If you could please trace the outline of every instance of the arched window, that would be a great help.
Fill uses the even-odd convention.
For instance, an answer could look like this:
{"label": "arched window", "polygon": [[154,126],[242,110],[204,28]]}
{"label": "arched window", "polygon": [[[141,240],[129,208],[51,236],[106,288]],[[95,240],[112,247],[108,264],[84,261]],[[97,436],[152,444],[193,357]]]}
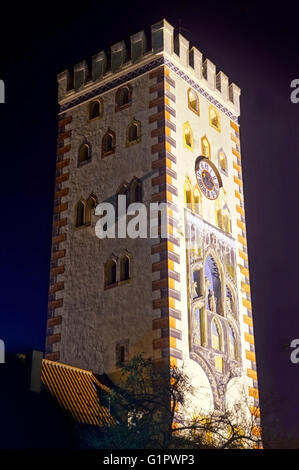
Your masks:
{"label": "arched window", "polygon": [[120,264],[120,280],[122,281],[131,279],[130,278],[130,260],[128,256],[124,255],[121,259]]}
{"label": "arched window", "polygon": [[192,130],[189,123],[187,121],[183,126],[183,140],[184,146],[190,150],[193,150],[193,135]]}
{"label": "arched window", "polygon": [[209,117],[210,125],[218,131],[220,132],[221,128],[220,121],[220,115],[217,109],[212,106],[210,106],[209,111]]}
{"label": "arched window", "polygon": [[129,141],[131,142],[136,140],[138,136],[138,129],[136,124],[134,123],[132,123],[129,128]]}
{"label": "arched window", "polygon": [[79,147],[78,160],[78,166],[79,166],[86,163],[91,160],[91,150],[89,144],[85,143]]}
{"label": "arched window", "polygon": [[219,167],[222,172],[226,174],[227,174],[227,158],[223,150],[221,150],[218,155],[219,163]]}
{"label": "arched window", "polygon": [[221,331],[219,325],[214,319],[211,324],[211,334],[212,344],[212,348],[218,351],[221,351],[222,349]]}
{"label": "arched window", "polygon": [[202,204],[201,196],[199,191],[197,187],[195,187],[193,194],[193,202],[194,212],[199,215],[201,215],[202,209],[201,202]]}
{"label": "arched window", "polygon": [[228,339],[229,355],[232,359],[237,360],[237,346],[234,332],[231,326],[229,324],[228,327]]}
{"label": "arched window", "polygon": [[94,209],[98,203],[97,198],[93,193],[91,193],[86,201],[86,210],[85,223],[90,223],[91,221],[91,217],[92,209]]}
{"label": "arched window", "polygon": [[131,87],[127,85],[123,87],[122,87],[117,90],[115,100],[116,100],[115,105],[115,110],[118,111],[125,108],[131,104],[131,96],[132,94]]}
{"label": "arched window", "polygon": [[119,106],[124,106],[124,105],[129,103],[129,89],[128,87],[124,87],[119,90],[118,99]]}
{"label": "arched window", "polygon": [[106,264],[105,267],[105,286],[109,286],[115,284],[116,284],[117,280],[116,275],[116,261],[113,259],[109,259]]}
{"label": "arched window", "polygon": [[133,119],[127,127],[127,135],[126,142],[127,146],[130,146],[140,142],[141,138],[141,125],[140,121]]}
{"label": "arched window", "polygon": [[107,129],[109,130],[104,134],[102,141],[102,158],[111,154],[114,153],[115,149],[115,134],[111,129]]}
{"label": "arched window", "polygon": [[136,178],[134,178],[131,183],[130,186],[130,203],[135,203],[142,202],[142,182]]}
{"label": "arched window", "polygon": [[85,215],[86,205],[85,201],[79,200],[75,207],[75,224],[74,224],[76,228],[80,227],[85,225]]}
{"label": "arched window", "polygon": [[211,151],[210,144],[206,136],[203,136],[201,140],[202,154],[205,157],[211,159]]}
{"label": "arched window", "polygon": [[96,119],[102,116],[102,100],[98,99],[93,101],[92,100],[89,104],[88,109],[88,117],[89,121]]}
{"label": "arched window", "polygon": [[188,105],[189,109],[190,109],[198,115],[199,115],[199,101],[197,93],[190,88],[188,90]]}
{"label": "arched window", "polygon": [[113,148],[113,138],[111,134],[107,133],[104,138],[103,141],[103,150],[104,154],[108,152],[111,152]]}
{"label": "arched window", "polygon": [[192,210],[193,206],[192,195],[192,189],[191,184],[187,181],[185,184],[184,191],[184,195],[185,205],[187,209]]}

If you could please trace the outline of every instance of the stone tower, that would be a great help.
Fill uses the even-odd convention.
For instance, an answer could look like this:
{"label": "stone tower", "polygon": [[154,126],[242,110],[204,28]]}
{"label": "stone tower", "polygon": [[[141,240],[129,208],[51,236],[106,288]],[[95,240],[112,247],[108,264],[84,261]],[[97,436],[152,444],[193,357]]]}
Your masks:
{"label": "stone tower", "polygon": [[[92,57],[91,71],[84,60],[75,66],[73,74],[66,71],[58,75],[59,127],[46,352],[46,358],[101,373],[106,372],[112,379],[119,370],[117,364],[141,352],[156,359],[185,366],[196,386],[206,388],[206,406],[221,407],[224,399],[234,399],[238,394],[240,384],[244,385],[254,413],[259,413],[257,378],[248,264],[238,118],[240,89],[221,71],[216,74],[216,66],[207,59],[180,34],[174,38],[172,25],[163,20],[152,26],[150,47],[142,31],[131,36],[129,51],[123,41],[112,46],[109,61],[104,51]],[[148,209],[150,202],[168,203],[167,238],[109,238],[101,240],[95,235],[95,226],[99,218],[95,213],[96,205],[110,201],[117,208],[116,198],[118,194],[126,195],[127,204],[141,201]]]}

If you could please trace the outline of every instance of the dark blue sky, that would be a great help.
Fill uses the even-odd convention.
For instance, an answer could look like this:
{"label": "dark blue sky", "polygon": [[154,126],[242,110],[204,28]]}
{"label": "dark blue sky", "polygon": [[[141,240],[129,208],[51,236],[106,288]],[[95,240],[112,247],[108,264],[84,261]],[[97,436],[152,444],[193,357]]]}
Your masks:
{"label": "dark blue sky", "polygon": [[250,2],[214,1],[205,6],[198,2],[183,2],[180,7],[171,2],[126,2],[121,6],[105,2],[85,0],[80,7],[73,2],[51,2],[50,6],[12,5],[2,20],[1,33],[0,77],[6,84],[6,105],[0,105],[1,165],[2,184],[1,189],[2,212],[1,223],[1,288],[0,337],[5,341],[7,350],[20,352],[28,348],[44,349],[48,286],[57,129],[56,74],[83,59],[91,60],[92,55],[123,39],[129,44],[130,35],[144,28],[150,39],[150,25],[164,17],[178,29],[180,19],[184,35],[242,89],[241,104],[241,141],[245,202],[256,344],[260,389],[267,415],[279,419],[282,436],[295,431],[299,417],[297,401],[299,389],[299,365],[291,364],[289,344],[293,338],[299,338],[298,303],[298,212],[299,106],[290,102],[290,81],[299,77],[298,31],[296,4],[285,2],[283,6],[268,2]]}

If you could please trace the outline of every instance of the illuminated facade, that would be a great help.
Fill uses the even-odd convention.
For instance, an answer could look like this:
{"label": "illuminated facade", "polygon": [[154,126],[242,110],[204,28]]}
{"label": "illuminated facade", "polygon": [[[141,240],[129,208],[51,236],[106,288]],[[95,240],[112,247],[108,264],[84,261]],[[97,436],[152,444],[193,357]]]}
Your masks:
{"label": "illuminated facade", "polygon": [[[75,66],[73,77],[67,70],[58,76],[60,108],[50,285],[46,358],[116,377],[118,360],[125,361],[137,353],[143,352],[148,356],[185,367],[197,389],[205,389],[204,398],[199,407],[221,409],[225,400],[231,401],[240,397],[240,386],[244,386],[253,411],[258,414],[258,393],[248,264],[238,118],[240,89],[222,72],[216,73],[216,66],[208,59],[202,61],[202,53],[194,47],[189,50],[189,42],[180,34],[174,39],[172,26],[164,20],[152,26],[151,46],[148,48],[144,32],[132,35],[129,60],[123,41],[111,47],[111,58],[109,65],[104,51],[92,57],[92,71],[84,60]],[[167,239],[157,238],[134,239],[122,238],[99,240],[95,234],[95,206],[101,202],[112,202],[115,206],[117,194],[126,194],[128,202],[142,202],[148,207],[150,202],[167,202],[169,221]]]}

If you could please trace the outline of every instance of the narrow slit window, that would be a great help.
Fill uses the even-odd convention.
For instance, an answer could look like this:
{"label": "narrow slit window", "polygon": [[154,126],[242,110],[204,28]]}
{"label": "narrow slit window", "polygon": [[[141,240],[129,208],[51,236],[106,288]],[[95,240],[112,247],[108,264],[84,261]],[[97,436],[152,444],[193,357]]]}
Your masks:
{"label": "narrow slit window", "polygon": [[100,100],[98,99],[99,100],[92,101],[89,105],[89,120],[92,120],[98,118],[102,115],[102,104]]}
{"label": "narrow slit window", "polygon": [[120,89],[118,97],[118,103],[120,107],[121,107],[129,103],[129,91],[128,87],[124,87]]}
{"label": "narrow slit window", "polygon": [[192,210],[192,189],[190,184],[188,182],[186,185],[185,183],[185,187],[184,194],[185,204],[186,208]]}
{"label": "narrow slit window", "polygon": [[220,115],[217,109],[212,106],[211,106],[209,110],[210,125],[214,128],[220,132],[221,128],[220,121]]}
{"label": "narrow slit window", "polygon": [[108,286],[115,284],[116,284],[116,261],[115,261],[111,259],[111,260],[108,261],[105,268],[105,285]]}
{"label": "narrow slit window", "polygon": [[120,347],[119,359],[120,363],[124,363],[125,361],[125,347],[126,346],[122,345]]}
{"label": "narrow slit window", "polygon": [[130,186],[130,203],[135,203],[142,202],[142,185],[140,180],[134,179]]}
{"label": "narrow slit window", "polygon": [[202,151],[202,155],[205,157],[210,159],[211,157],[211,153],[210,144],[206,136],[204,136],[201,140]]}
{"label": "narrow slit window", "polygon": [[115,97],[115,111],[119,111],[127,107],[131,104],[132,99],[132,92],[131,87],[127,85],[122,87],[117,90]]}
{"label": "narrow slit window", "polygon": [[192,90],[193,89],[189,89],[188,92],[188,107],[194,112],[199,115],[199,101],[197,93]]}
{"label": "narrow slit window", "polygon": [[124,256],[121,260],[120,267],[120,280],[122,281],[131,279],[130,278],[130,260],[128,256]]}
{"label": "narrow slit window", "polygon": [[82,164],[90,160],[90,149],[89,145],[85,143],[86,144],[82,144],[79,149],[79,164]]}
{"label": "narrow slit window", "polygon": [[128,124],[127,129],[126,142],[127,146],[130,146],[139,142],[140,142],[141,138],[141,122],[134,119]]}
{"label": "narrow slit window", "polygon": [[76,212],[75,217],[76,218],[75,222],[75,226],[78,227],[85,225],[85,205],[83,201],[79,201],[77,204],[76,208]]}
{"label": "narrow slit window", "polygon": [[108,130],[104,135],[102,139],[102,158],[111,154],[115,152],[115,139],[116,141],[115,133],[110,129],[108,129]]}
{"label": "narrow slit window", "polygon": [[129,130],[129,141],[131,142],[136,140],[138,136],[138,132],[137,125],[135,124],[131,124]]}
{"label": "narrow slit window", "polygon": [[190,150],[193,150],[193,135],[192,130],[188,122],[186,122],[183,127],[183,134],[184,146]]}
{"label": "narrow slit window", "polygon": [[222,150],[219,155],[219,165],[222,172],[227,173],[227,159],[225,154]]}

